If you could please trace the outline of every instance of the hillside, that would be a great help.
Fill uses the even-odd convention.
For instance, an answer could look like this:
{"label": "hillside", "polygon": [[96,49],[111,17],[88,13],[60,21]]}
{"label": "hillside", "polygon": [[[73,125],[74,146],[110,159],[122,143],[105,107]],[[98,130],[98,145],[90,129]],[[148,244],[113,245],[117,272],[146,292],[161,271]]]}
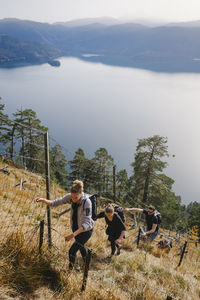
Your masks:
{"label": "hillside", "polygon": [[[173,238],[173,249],[168,253],[158,249],[156,240],[151,247],[141,241],[139,249],[133,241],[137,238],[138,229],[131,216],[127,216],[126,224],[127,228],[126,238],[123,242],[123,248],[120,256],[116,256],[111,259],[106,258],[110,252],[110,247],[105,234],[105,221],[101,219],[95,223],[95,229],[92,237],[86,245],[92,249],[92,257],[85,291],[81,292],[83,276],[83,268],[80,256],[78,254],[77,265],[73,272],[68,272],[68,250],[71,244],[64,241],[64,237],[69,230],[69,214],[59,215],[66,207],[62,206],[51,210],[52,218],[52,246],[49,250],[47,241],[46,208],[40,204],[34,204],[33,199],[38,196],[45,197],[45,179],[40,175],[31,173],[15,165],[10,161],[0,161],[0,169],[5,168],[6,172],[0,171],[0,207],[1,211],[0,228],[1,245],[0,250],[0,299],[7,299],[77,299],[102,299],[123,300],[134,299],[159,300],[166,299],[168,294],[172,299],[195,300],[200,297],[200,287],[199,243],[197,248],[191,239],[187,238],[188,242],[187,254],[184,258],[181,266],[177,268],[180,257],[180,247],[184,244],[186,237],[175,238],[177,234],[167,232],[161,228],[162,233]],[[66,193],[57,184],[51,183],[51,198],[55,199]],[[44,243],[39,253],[39,226],[44,218],[45,226]],[[109,200],[101,198],[99,202],[99,208]]]}
{"label": "hillside", "polygon": [[[200,66],[199,62],[200,56],[200,29],[199,22],[177,23],[154,27],[150,27],[134,23],[117,24],[115,20],[104,21],[98,19],[74,21],[62,23],[49,24],[23,20],[11,19],[0,20],[0,34],[5,34],[10,37],[18,39],[16,42],[16,52],[13,46],[13,52],[17,58],[18,56],[19,41],[39,43],[41,50],[48,52],[48,56],[75,56],[89,61],[106,63],[104,64],[143,68],[157,71],[174,72],[200,72]],[[95,54],[88,57],[84,54]],[[42,60],[46,60],[44,52]],[[22,57],[23,50],[19,53]],[[34,45],[28,44],[32,47]]]}
{"label": "hillside", "polygon": [[37,42],[25,41],[14,38],[5,34],[0,34],[0,67],[12,67],[31,64],[38,64],[48,62],[52,62],[56,58],[61,55],[61,51],[60,51],[45,44],[42,44]]}

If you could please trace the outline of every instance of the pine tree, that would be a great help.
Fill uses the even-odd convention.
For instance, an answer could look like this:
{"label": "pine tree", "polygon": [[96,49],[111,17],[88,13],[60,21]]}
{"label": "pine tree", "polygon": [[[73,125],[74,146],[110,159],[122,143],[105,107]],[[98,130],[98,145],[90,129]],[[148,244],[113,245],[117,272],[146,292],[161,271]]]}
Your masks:
{"label": "pine tree", "polygon": [[21,110],[23,109],[17,111],[17,112],[13,114],[15,118],[14,120],[17,125],[16,130],[16,137],[21,140],[20,156],[19,160],[22,161],[23,165],[27,167],[28,169],[33,170],[33,168],[36,172],[43,173],[44,171],[44,132],[47,131],[47,128],[41,125],[41,121],[37,117],[36,112],[30,109]]}
{"label": "pine tree", "polygon": [[128,188],[128,175],[126,170],[124,169],[118,172],[116,176],[116,187],[118,200],[123,203],[126,202],[126,196]]}
{"label": "pine tree", "polygon": [[66,168],[67,164],[66,158],[64,154],[62,152],[62,148],[59,144],[56,145],[50,149],[50,166],[51,176],[52,180],[55,176],[55,178],[60,185],[64,188],[67,189],[68,185],[67,180],[68,182],[68,177]]}
{"label": "pine tree", "polygon": [[79,179],[83,181],[84,185],[84,190],[88,192],[93,192],[94,190],[94,184],[96,181],[94,169],[95,164],[94,159],[90,159],[86,158],[83,149],[79,148],[78,148],[75,153],[73,160],[69,161],[70,167],[70,174],[69,174],[71,183],[74,179]]}
{"label": "pine tree", "polygon": [[4,113],[5,104],[1,103],[2,101],[1,96],[0,99],[0,143],[5,146],[5,149],[6,155],[10,156],[11,160],[13,156],[14,139],[13,138],[14,134],[14,130],[15,130],[10,121],[7,114]]}
{"label": "pine tree", "polygon": [[94,161],[95,165],[94,171],[96,174],[95,179],[96,177],[95,188],[97,191],[98,189],[99,194],[106,193],[108,193],[112,194],[111,189],[112,191],[112,172],[114,163],[114,159],[108,153],[106,149],[104,148],[99,148],[95,153]]}
{"label": "pine tree", "polygon": [[85,165],[87,158],[86,160],[85,154],[83,150],[84,149],[78,148],[75,153],[73,160],[69,161],[71,171],[70,174],[70,180],[71,182],[77,179],[84,181],[84,175]]}
{"label": "pine tree", "polygon": [[132,178],[131,178],[134,185],[134,195],[136,199],[145,205],[147,205],[151,197],[152,191],[158,184],[162,188],[167,188],[166,184],[167,180],[166,181],[167,177],[162,174],[163,170],[168,164],[160,159],[168,156],[167,145],[167,138],[162,137],[157,135],[153,135],[155,136],[149,138],[143,139],[139,139],[139,141],[136,149],[135,160],[132,165],[134,169],[134,174]]}

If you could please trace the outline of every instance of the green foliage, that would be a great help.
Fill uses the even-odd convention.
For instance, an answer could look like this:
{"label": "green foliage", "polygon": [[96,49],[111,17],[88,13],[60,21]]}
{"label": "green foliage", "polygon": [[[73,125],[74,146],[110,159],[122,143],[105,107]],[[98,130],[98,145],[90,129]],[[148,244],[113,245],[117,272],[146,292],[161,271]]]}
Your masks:
{"label": "green foliage", "polygon": [[99,148],[95,153],[94,161],[95,163],[95,168],[96,178],[95,189],[98,190],[99,194],[101,194],[111,192],[112,188],[111,189],[110,183],[112,179],[113,169],[114,163],[114,159],[108,153],[106,149],[104,148]]}
{"label": "green foliage", "polygon": [[168,156],[167,145],[167,138],[162,137],[157,135],[153,135],[155,136],[149,138],[143,139],[139,139],[135,155],[135,160],[132,164],[134,171],[133,177],[132,178],[132,182],[134,186],[133,189],[134,196],[137,200],[144,204],[148,204],[152,198],[154,190],[158,189],[160,190],[164,190],[168,188],[169,182],[162,172],[167,165],[168,164],[160,159]]}
{"label": "green foliage", "polygon": [[129,181],[127,172],[124,168],[123,170],[120,170],[116,175],[116,189],[117,197],[118,201],[125,204],[124,202],[127,191],[129,187],[128,185]]}
{"label": "green foliage", "polygon": [[111,188],[110,183],[112,179],[112,168],[114,164],[113,159],[108,153],[106,149],[102,148],[98,149],[95,153],[95,157],[91,159],[86,158],[84,152],[81,148],[77,148],[79,149],[75,152],[74,159],[69,162],[71,171],[70,174],[70,182],[76,179],[80,179],[84,182],[85,190],[89,192],[93,192],[101,194],[110,192]]}
{"label": "green foliage", "polygon": [[188,219],[188,224],[190,228],[196,225],[197,226],[200,228],[200,203],[195,202],[191,202],[187,207],[187,213],[189,214]]}
{"label": "green foliage", "polygon": [[85,170],[87,159],[85,156],[84,151],[80,148],[79,147],[75,153],[73,160],[72,160],[69,162],[71,171],[70,173],[70,177],[71,181],[76,180],[74,179],[79,179],[84,181],[85,175]]}
{"label": "green foliage", "polygon": [[66,168],[67,164],[67,162],[65,156],[62,152],[62,147],[58,144],[56,145],[50,149],[50,157],[51,175],[51,179],[53,179],[55,178],[58,183],[65,189],[67,189],[68,185],[68,177]]}
{"label": "green foliage", "polygon": [[0,96],[0,143],[1,143],[5,144],[7,141],[7,136],[9,129],[9,124],[10,126],[8,119],[8,115],[4,113],[5,104],[2,103],[2,99]]}
{"label": "green foliage", "polygon": [[21,141],[20,156],[19,161],[22,165],[27,167],[29,170],[33,170],[39,173],[44,173],[44,163],[41,161],[44,160],[44,138],[43,133],[48,129],[41,125],[41,121],[37,117],[36,113],[31,109],[27,109],[23,110],[17,110],[17,112],[13,114],[15,118],[14,121],[17,126],[17,133],[16,137]]}

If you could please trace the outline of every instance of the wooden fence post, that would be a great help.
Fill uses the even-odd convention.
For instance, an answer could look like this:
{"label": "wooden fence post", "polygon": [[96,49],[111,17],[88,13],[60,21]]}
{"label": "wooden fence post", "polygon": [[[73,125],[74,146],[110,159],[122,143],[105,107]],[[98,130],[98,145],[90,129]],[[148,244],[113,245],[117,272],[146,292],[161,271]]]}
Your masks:
{"label": "wooden fence post", "polygon": [[[45,149],[45,160],[46,178],[46,197],[49,201],[50,199],[50,171],[49,154],[49,146],[48,133],[47,131],[44,135]],[[47,216],[48,234],[48,244],[50,248],[52,246],[51,231],[51,213],[50,208],[51,207],[47,206]]]}
{"label": "wooden fence post", "polygon": [[187,245],[187,241],[186,241],[183,247],[183,248],[180,259],[179,263],[177,267],[179,267],[180,266],[184,256],[186,247]]}
{"label": "wooden fence post", "polygon": [[139,244],[141,232],[141,228],[139,226],[139,229],[137,239],[137,248],[139,248]]}
{"label": "wooden fence post", "polygon": [[40,223],[40,234],[39,247],[39,251],[41,254],[41,249],[43,242],[44,228],[44,221],[43,219]]}
{"label": "wooden fence post", "polygon": [[87,280],[89,268],[91,258],[92,250],[90,249],[88,249],[88,252],[86,258],[84,273],[82,285],[81,291],[84,291],[86,287]]}

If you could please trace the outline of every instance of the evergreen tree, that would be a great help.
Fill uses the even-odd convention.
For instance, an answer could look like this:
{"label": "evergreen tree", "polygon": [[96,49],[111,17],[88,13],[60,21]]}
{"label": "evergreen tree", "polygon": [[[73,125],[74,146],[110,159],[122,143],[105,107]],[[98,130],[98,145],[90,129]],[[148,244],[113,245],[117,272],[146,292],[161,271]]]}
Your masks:
{"label": "evergreen tree", "polygon": [[83,149],[80,148],[79,147],[75,153],[73,160],[69,161],[71,173],[70,171],[70,180],[71,182],[76,179],[79,179],[83,181],[84,185],[84,190],[91,193],[95,191],[94,185],[96,181],[95,175],[96,176],[94,169],[95,169],[95,163],[94,159],[90,159],[86,158]]}
{"label": "evergreen tree", "polygon": [[98,194],[106,193],[112,195],[112,179],[114,160],[108,153],[106,149],[104,148],[99,148],[95,153],[94,161],[95,167],[94,169],[96,181],[95,182],[95,189],[100,193]]}
{"label": "evergreen tree", "polygon": [[116,187],[117,197],[119,201],[125,204],[126,202],[126,196],[128,188],[128,175],[126,170],[124,169],[122,170],[120,170],[116,175]]}
{"label": "evergreen tree", "polygon": [[7,121],[7,125],[4,129],[5,133],[2,136],[2,140],[3,144],[7,146],[6,148],[6,152],[9,157],[13,160],[14,153],[15,139],[16,124],[9,120]]}
{"label": "evergreen tree", "polygon": [[50,149],[50,163],[51,169],[50,167],[51,172],[51,176],[52,180],[54,177],[60,185],[64,188],[67,189],[68,186],[67,181],[68,179],[66,167],[67,165],[66,157],[65,156],[62,152],[62,148],[59,144],[56,145]]}
{"label": "evergreen tree", "polygon": [[21,140],[20,155],[22,159],[19,159],[28,169],[33,170],[33,169],[37,172],[44,173],[44,163],[43,161],[45,156],[44,151],[44,132],[47,131],[47,128],[41,125],[41,121],[37,117],[36,112],[30,109],[21,110],[23,109],[17,111],[14,115],[17,126],[16,130],[17,132],[17,138]]}
{"label": "evergreen tree", "polygon": [[73,160],[69,161],[71,171],[70,174],[70,180],[71,182],[77,179],[84,181],[84,175],[85,177],[84,173],[86,160],[87,160],[84,153],[83,149],[79,148],[78,148],[75,153]]}
{"label": "evergreen tree", "polygon": [[145,208],[151,203],[161,212],[162,216],[162,225],[168,229],[172,225],[174,229],[180,222],[180,218],[182,213],[181,206],[181,200],[180,196],[176,196],[172,189],[173,183],[174,185],[174,180],[163,173],[164,169],[167,165],[167,163],[161,159],[168,156],[167,145],[167,139],[160,136],[156,135],[146,139],[140,139],[138,145],[136,149],[135,160],[132,164],[134,170],[134,174],[130,178],[128,182],[132,184],[131,195],[129,192],[128,197],[132,196],[132,201],[128,203],[134,206],[141,206]]}
{"label": "evergreen tree", "polygon": [[191,228],[194,226],[198,226],[199,230],[200,228],[200,203],[196,202],[191,202],[187,207],[186,212],[187,210],[188,216],[188,227]]}
{"label": "evergreen tree", "polygon": [[[5,104],[2,103],[2,99],[0,96],[0,143],[4,145],[6,145],[9,141],[9,136],[8,134],[10,129],[10,125],[11,125],[8,118],[8,115],[4,113]],[[6,150],[7,152],[7,149]]]}
{"label": "evergreen tree", "polygon": [[140,201],[143,205],[147,205],[153,194],[153,190],[157,187],[161,190],[164,189],[168,189],[167,184],[171,179],[161,173],[168,164],[160,159],[168,156],[167,145],[167,138],[162,137],[157,135],[153,135],[155,136],[148,138],[139,140],[138,144],[136,149],[135,160],[132,164],[134,170],[134,174],[131,178],[132,182],[134,186],[134,196],[135,200]]}

